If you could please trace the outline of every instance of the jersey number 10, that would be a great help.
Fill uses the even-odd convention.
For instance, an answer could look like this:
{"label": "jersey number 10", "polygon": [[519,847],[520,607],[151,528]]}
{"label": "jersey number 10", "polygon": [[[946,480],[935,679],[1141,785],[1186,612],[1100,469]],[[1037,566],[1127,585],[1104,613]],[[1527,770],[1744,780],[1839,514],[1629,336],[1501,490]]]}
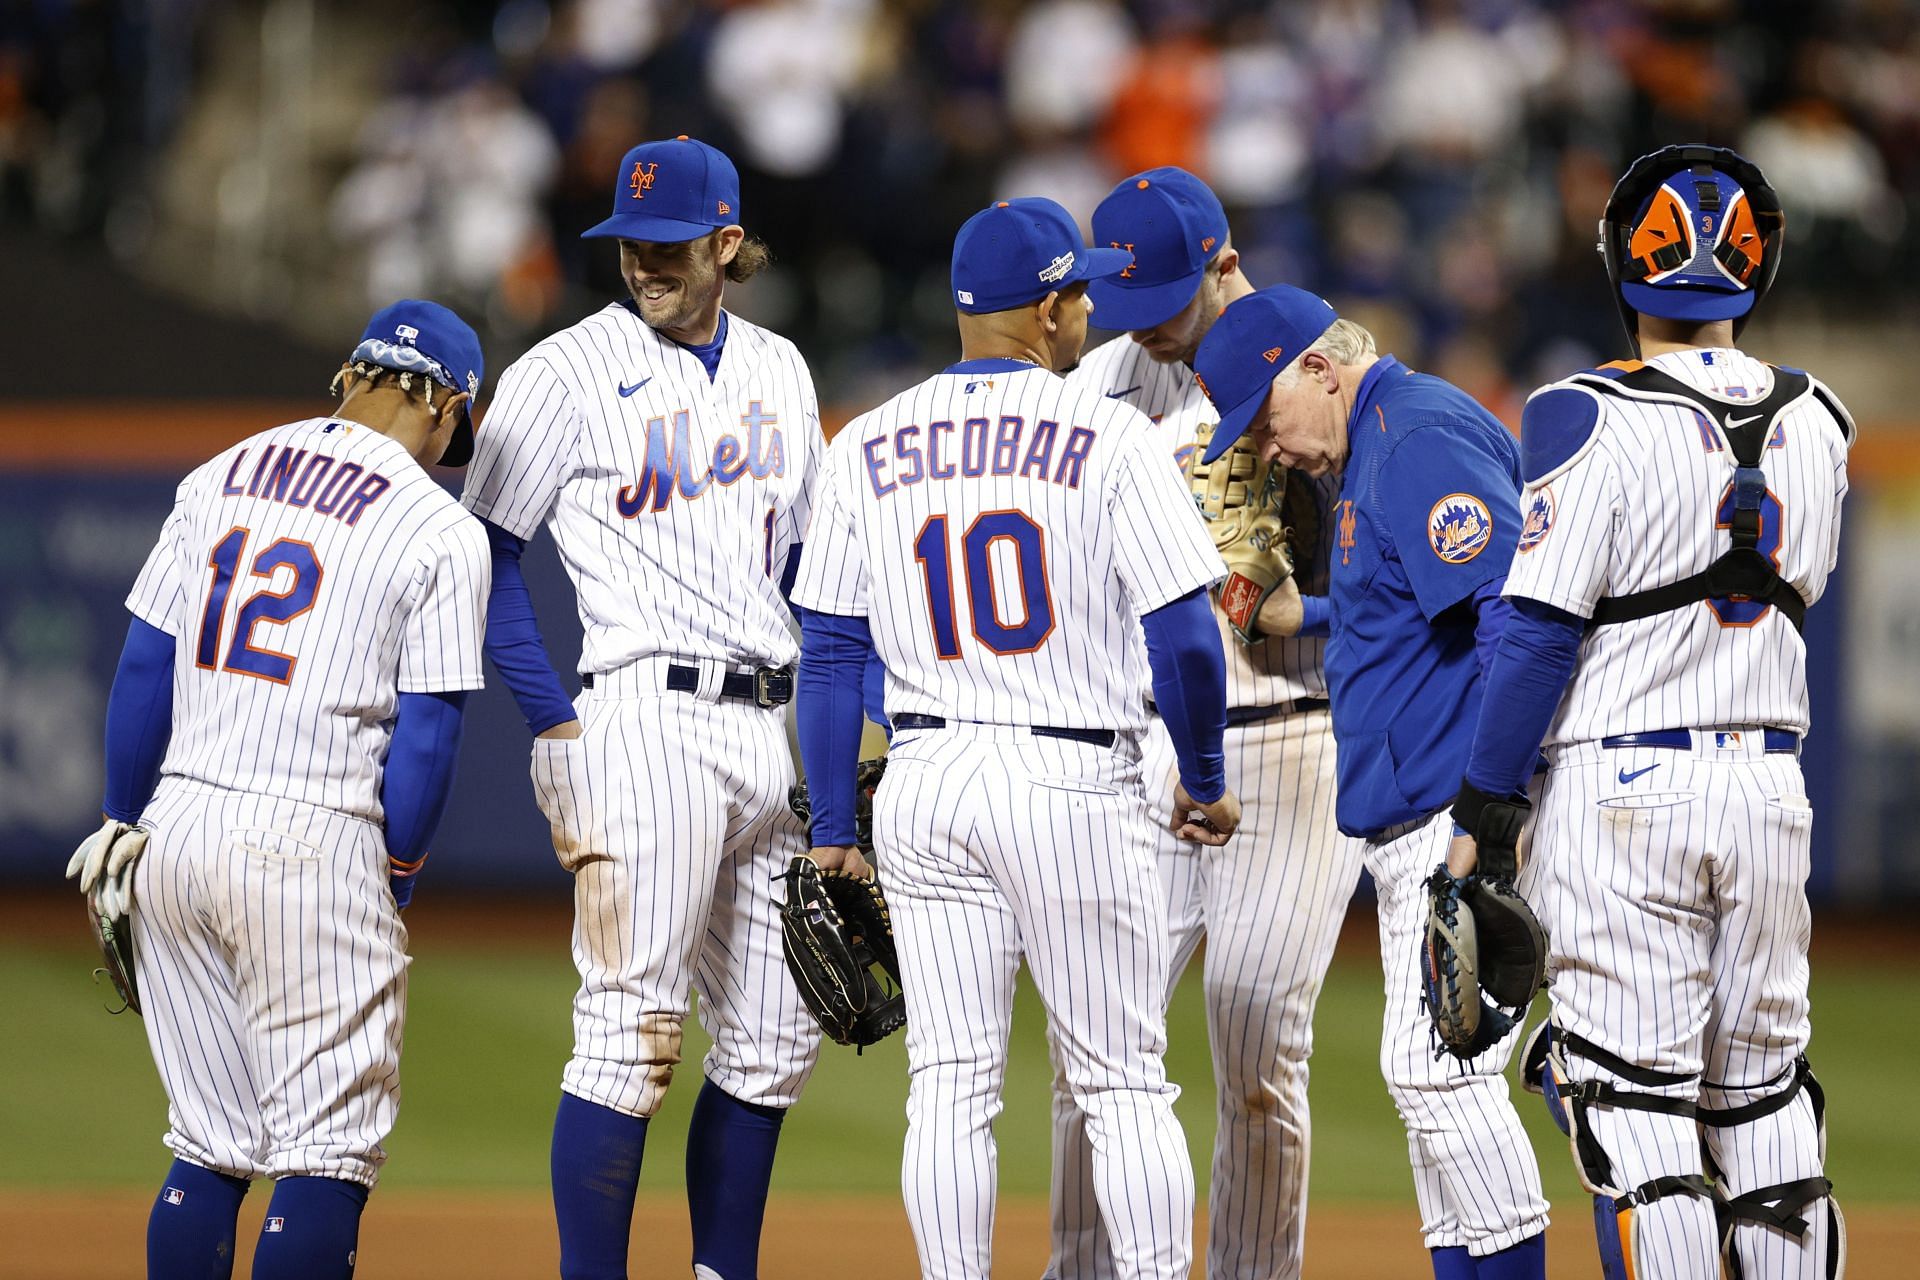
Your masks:
{"label": "jersey number 10", "polygon": [[[1003,656],[1034,652],[1053,631],[1055,619],[1047,575],[1043,531],[1030,517],[1016,509],[984,512],[970,524],[961,540],[969,615],[974,636],[991,652]],[[948,536],[949,517],[943,514],[927,518],[912,546],[925,576],[936,652],[942,660],[953,660],[962,657],[957,629],[953,574]],[[1009,541],[1015,549],[1021,616],[1017,621],[1005,620],[996,592],[990,554],[994,542]]]}
{"label": "jersey number 10", "polygon": [[[223,665],[218,658],[227,600],[252,532],[236,525],[215,546],[208,559],[214,575],[203,612],[196,648],[196,666],[201,669],[235,672],[287,684],[297,660],[295,656],[252,644],[254,629],[262,623],[286,624],[312,608],[323,571],[309,543],[282,537],[265,548],[252,561],[251,574],[270,582],[241,603]],[[271,579],[282,566],[293,569],[293,581],[284,592],[270,590]]]}

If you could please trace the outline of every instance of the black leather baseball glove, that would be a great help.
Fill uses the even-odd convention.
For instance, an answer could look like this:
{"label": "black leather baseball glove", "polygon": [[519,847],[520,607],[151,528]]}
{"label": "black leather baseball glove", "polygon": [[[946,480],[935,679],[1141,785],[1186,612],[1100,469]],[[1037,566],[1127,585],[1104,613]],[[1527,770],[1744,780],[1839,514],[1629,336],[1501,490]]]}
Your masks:
{"label": "black leather baseball glove", "polygon": [[1475,1057],[1513,1030],[1544,983],[1548,941],[1544,927],[1514,887],[1519,835],[1531,806],[1524,800],[1490,798],[1465,783],[1454,807],[1454,819],[1474,833],[1479,861],[1473,874],[1456,878],[1442,864],[1428,880],[1429,916],[1421,959],[1425,1002],[1442,1049],[1462,1059]]}
{"label": "black leather baseball glove", "polygon": [[827,1035],[836,1042],[864,1048],[906,1025],[905,1001],[899,990],[900,970],[887,905],[876,881],[822,870],[810,857],[794,857],[785,876],[786,892],[782,910],[783,951],[802,998]]}

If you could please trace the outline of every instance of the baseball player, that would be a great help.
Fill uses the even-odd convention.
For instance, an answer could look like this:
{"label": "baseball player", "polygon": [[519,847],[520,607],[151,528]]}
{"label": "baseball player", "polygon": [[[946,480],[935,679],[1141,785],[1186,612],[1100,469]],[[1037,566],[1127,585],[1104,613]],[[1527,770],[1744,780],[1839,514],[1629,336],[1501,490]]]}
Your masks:
{"label": "baseball player", "polygon": [[1547,1214],[1537,1166],[1501,1075],[1518,1035],[1511,1032],[1469,1062],[1435,1059],[1416,954],[1428,920],[1426,880],[1447,851],[1452,829],[1444,814],[1456,788],[1447,763],[1463,746],[1479,715],[1483,664],[1510,611],[1499,592],[1519,532],[1519,452],[1504,426],[1454,387],[1376,353],[1371,335],[1304,290],[1278,285],[1229,305],[1201,343],[1195,362],[1198,379],[1222,418],[1202,458],[1211,463],[1248,431],[1263,456],[1316,475],[1339,474],[1330,575],[1330,636],[1325,653],[1337,750],[1339,830],[1361,842],[1376,883],[1387,997],[1380,1063],[1407,1132],[1425,1240],[1437,1280],[1542,1278]]}
{"label": "baseball player", "polygon": [[1127,253],[1084,246],[1071,216],[1048,199],[996,203],[967,221],[955,240],[952,273],[963,360],[852,422],[832,444],[794,598],[803,611],[802,751],[815,792],[814,859],[866,872],[851,847],[861,679],[870,649],[883,661],[893,746],[874,804],[874,837],[892,908],[908,1008],[910,1087],[903,1187],[924,1277],[986,1277],[996,1188],[992,1122],[1000,1107],[1016,969],[1024,955],[1039,990],[1093,1149],[1092,1176],[1119,1276],[1185,1277],[1191,1261],[1193,1177],[1163,1064],[1168,932],[1141,772],[1143,650],[1180,766],[1174,819],[1188,838],[1223,844],[1240,817],[1220,759],[1224,705],[1223,654],[1205,592],[1223,568],[1176,472],[1138,411],[1057,377],[1079,357],[1090,307],[1086,283],[1124,270]]}
{"label": "baseball player", "polygon": [[[1208,1275],[1257,1277],[1298,1276],[1302,1260],[1310,1133],[1306,1088],[1313,1012],[1360,869],[1360,844],[1340,838],[1334,823],[1335,754],[1322,663],[1323,638],[1272,635],[1245,642],[1219,618],[1228,669],[1226,779],[1245,807],[1238,836],[1225,852],[1175,838],[1167,828],[1176,777],[1170,739],[1157,717],[1150,720],[1142,769],[1156,818],[1157,858],[1170,909],[1169,995],[1204,933],[1208,940],[1203,973],[1219,1115],[1209,1200]],[[1132,332],[1092,350],[1068,379],[1071,385],[1133,406],[1147,414],[1163,449],[1183,467],[1218,418],[1190,370],[1195,351],[1224,306],[1254,292],[1242,271],[1219,200],[1201,180],[1179,168],[1159,168],[1122,180],[1093,212],[1093,241],[1132,253],[1127,270],[1089,285],[1100,325]],[[1047,1274],[1068,1280],[1112,1274],[1092,1185],[1084,1119],[1057,1077],[1054,1105],[1054,1258]],[[1293,500],[1312,503],[1312,516],[1289,523],[1326,529],[1337,476],[1297,481]],[[1328,538],[1299,549],[1295,575],[1308,595],[1325,597]]]}
{"label": "baseball player", "polygon": [[[552,1145],[552,1178],[565,1277],[625,1277],[632,1210],[647,1129],[677,1065],[692,989],[713,1042],[688,1136],[687,1169],[696,1276],[751,1280],[780,1122],[813,1068],[820,1034],[790,981],[782,953],[772,877],[805,849],[804,833],[785,803],[794,774],[782,708],[790,699],[797,645],[785,597],[824,444],[811,374],[793,344],[722,309],[725,282],[750,278],[767,253],[742,231],[738,176],[729,158],[706,144],[683,137],[635,146],[621,162],[612,216],[583,234],[616,239],[629,297],[538,343],[504,373],[462,499],[487,524],[496,568],[494,616],[486,645],[536,735],[531,776],[561,864],[575,877],[574,957],[581,979]],[[579,702],[569,700],[543,650],[518,559],[541,524],[549,526],[574,585],[584,632]]]}
{"label": "baseball player", "polygon": [[[1550,763],[1534,837],[1548,867],[1544,898],[1555,970],[1551,1019],[1528,1045],[1527,1071],[1573,1136],[1577,1170],[1594,1199],[1602,1270],[1607,1279],[1718,1276],[1731,1276],[1828,1278],[1844,1269],[1844,1232],[1824,1170],[1823,1097],[1807,1065],[1810,811],[1797,755],[1809,722],[1803,615],[1820,597],[1836,558],[1853,423],[1836,396],[1806,373],[1761,362],[1735,348],[1739,331],[1779,268],[1784,215],[1758,168],[1726,149],[1685,145],[1642,156],[1617,184],[1600,225],[1607,270],[1638,359],[1579,374],[1535,392],[1523,416],[1524,526],[1506,588],[1517,615],[1500,643],[1455,814],[1521,807],[1520,785],[1543,738]],[[1472,868],[1474,840],[1456,840],[1455,870]]]}
{"label": "baseball player", "polygon": [[223,1277],[231,1274],[238,1208],[254,1176],[277,1180],[255,1255],[254,1277],[350,1277],[361,1213],[385,1156],[382,1143],[395,1122],[408,958],[401,914],[445,803],[459,740],[465,691],[479,687],[490,561],[483,532],[421,465],[462,463],[473,448],[469,411],[483,372],[478,338],[453,312],[430,302],[401,301],[376,314],[339,377],[336,413],[266,430],[231,447],[190,473],[127,601],[133,615],[108,704],[106,824],[78,850],[69,869],[112,917],[131,906],[134,970],[150,1046],[170,1105],[166,1145],[176,1154],[148,1222],[149,1277]]}

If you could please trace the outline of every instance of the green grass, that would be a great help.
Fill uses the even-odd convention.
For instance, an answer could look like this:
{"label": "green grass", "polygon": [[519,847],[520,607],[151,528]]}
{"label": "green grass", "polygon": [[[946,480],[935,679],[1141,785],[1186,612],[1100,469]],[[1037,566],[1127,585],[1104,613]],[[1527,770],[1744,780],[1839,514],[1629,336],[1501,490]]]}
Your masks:
{"label": "green grass", "polygon": [[[569,1038],[569,1004],[574,978],[561,934],[547,943],[438,940],[415,961],[404,1070],[405,1097],[383,1184],[393,1187],[540,1189],[546,1185],[548,1133]],[[112,992],[92,983],[85,945],[0,944],[6,1049],[0,1051],[0,1184],[79,1187],[146,1186],[164,1169],[165,1105],[138,1018],[105,1014]],[[1897,1010],[1911,1007],[1915,973],[1910,958],[1903,968],[1879,968],[1855,961],[1816,968],[1813,1060],[1829,1096],[1830,1169],[1848,1202],[1920,1206],[1920,1113],[1898,1104],[1920,1060],[1920,1027]],[[1319,1008],[1311,1090],[1314,1115],[1313,1195],[1323,1200],[1403,1200],[1411,1194],[1402,1132],[1376,1072],[1376,1041],[1382,998],[1376,960],[1359,954],[1337,961]],[[907,1092],[903,1036],[860,1056],[830,1045],[805,1098],[788,1119],[776,1178],[789,1188],[894,1194]],[[1044,1195],[1047,1185],[1049,1072],[1038,1000],[1024,987],[1015,1022],[1005,1110],[997,1125],[1002,1189],[1012,1195]],[[1204,1186],[1212,1135],[1212,1093],[1198,983],[1190,973],[1172,1010],[1170,1068],[1185,1090],[1178,1105]],[[679,1187],[681,1143],[707,1038],[690,1027],[680,1076],[650,1134],[644,1185],[660,1190]],[[1532,1095],[1519,1095],[1552,1199],[1565,1206],[1580,1202],[1564,1143]]]}

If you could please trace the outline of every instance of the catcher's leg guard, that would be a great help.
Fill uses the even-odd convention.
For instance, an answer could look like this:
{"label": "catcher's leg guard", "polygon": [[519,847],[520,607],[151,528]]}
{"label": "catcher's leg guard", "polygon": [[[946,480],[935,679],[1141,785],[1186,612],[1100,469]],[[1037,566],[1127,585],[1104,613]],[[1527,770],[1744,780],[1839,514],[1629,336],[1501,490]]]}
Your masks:
{"label": "catcher's leg guard", "polygon": [[[1718,1214],[1718,1196],[1701,1171],[1660,1173],[1629,1187],[1593,1128],[1594,1110],[1604,1109],[1670,1118],[1666,1124],[1648,1127],[1674,1130],[1666,1144],[1648,1143],[1648,1151],[1682,1147],[1693,1129],[1696,1105],[1691,1099],[1626,1088],[1601,1079],[1576,1080],[1569,1067],[1568,1050],[1598,1065],[1608,1074],[1647,1089],[1675,1089],[1689,1085],[1695,1077],[1639,1068],[1582,1038],[1541,1023],[1523,1049],[1522,1086],[1543,1095],[1556,1125],[1568,1136],[1582,1186],[1594,1197],[1596,1239],[1604,1280],[1638,1280],[1663,1274],[1690,1275],[1698,1272],[1687,1259],[1669,1259],[1673,1238],[1699,1234],[1669,1229],[1653,1232],[1640,1229],[1639,1210],[1674,1197],[1698,1198],[1710,1205],[1705,1218],[1693,1225],[1712,1233]],[[1663,1255],[1658,1263],[1646,1258],[1646,1248],[1659,1248]],[[1660,1156],[1638,1153],[1641,1159],[1660,1163]],[[1697,1242],[1710,1251],[1713,1241]]]}
{"label": "catcher's leg guard", "polygon": [[[1741,1280],[1747,1274],[1746,1259],[1763,1252],[1768,1256],[1767,1273],[1803,1277],[1807,1280],[1836,1280],[1844,1274],[1846,1251],[1845,1223],[1823,1171],[1802,1176],[1725,1195],[1719,1208],[1724,1271],[1729,1280]],[[1740,1161],[1745,1149],[1761,1149],[1770,1168],[1778,1169],[1783,1156],[1791,1166],[1794,1151],[1803,1153],[1802,1167],[1815,1164],[1823,1170],[1825,1154],[1824,1093],[1803,1054],[1763,1088],[1779,1086],[1777,1091],[1739,1106],[1697,1108],[1710,1168],[1723,1190],[1742,1183]],[[1795,1253],[1793,1242],[1804,1242],[1813,1231],[1815,1254],[1802,1258],[1800,1270],[1781,1270],[1779,1255]],[[1715,1097],[1726,1091],[1709,1083],[1706,1091]],[[1810,1117],[1812,1136],[1804,1132]],[[1806,1105],[1797,1104],[1804,1091]]]}

